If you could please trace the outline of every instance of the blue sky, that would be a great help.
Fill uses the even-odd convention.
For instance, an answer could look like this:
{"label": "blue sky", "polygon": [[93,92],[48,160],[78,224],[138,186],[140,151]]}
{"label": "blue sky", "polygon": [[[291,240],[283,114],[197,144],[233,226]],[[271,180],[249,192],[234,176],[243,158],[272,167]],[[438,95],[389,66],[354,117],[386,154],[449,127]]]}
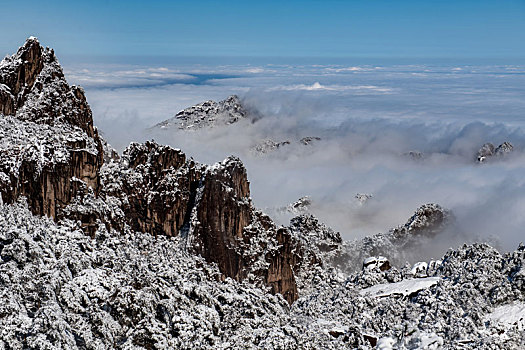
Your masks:
{"label": "blue sky", "polygon": [[360,1],[245,1],[107,1],[100,0],[84,1],[2,1],[0,40],[1,54],[11,52],[29,35],[38,36],[45,45],[51,46],[64,55],[140,55],[146,53],[153,56],[252,56],[297,57],[461,57],[486,58],[525,57],[525,0],[473,1],[378,1],[374,0]]}

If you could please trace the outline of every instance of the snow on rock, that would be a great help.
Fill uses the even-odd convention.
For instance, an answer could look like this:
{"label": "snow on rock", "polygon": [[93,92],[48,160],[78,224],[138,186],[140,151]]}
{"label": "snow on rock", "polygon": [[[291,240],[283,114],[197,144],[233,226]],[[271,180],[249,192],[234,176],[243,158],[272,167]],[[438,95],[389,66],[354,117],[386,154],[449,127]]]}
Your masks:
{"label": "snow on rock", "polygon": [[517,327],[517,329],[521,331],[525,331],[525,302],[517,302],[515,303],[502,305],[495,308],[493,312],[490,313],[485,316],[485,320],[498,322],[508,327]]}
{"label": "snow on rock", "polygon": [[291,249],[292,245],[290,235],[285,231],[279,231],[271,219],[253,207],[246,170],[239,158],[229,157],[222,162],[209,166],[197,163],[192,159],[187,160],[183,151],[149,141],[143,144],[132,143],[124,152],[119,162],[113,161],[102,168],[101,174],[103,186],[101,194],[104,198],[104,203],[93,205],[98,200],[89,195],[67,207],[69,218],[88,218],[91,225],[101,222],[109,229],[121,231],[128,229],[155,235],[182,236],[185,240],[187,249],[203,257],[210,263],[216,263],[224,276],[240,281],[245,279],[269,288],[274,293],[281,293],[290,304],[297,298],[297,290],[292,269],[295,262]]}
{"label": "snow on rock", "polygon": [[260,142],[251,148],[251,153],[255,155],[264,155],[272,152],[282,148],[285,146],[290,145],[290,141],[286,140],[284,141],[275,141],[271,139],[265,139]]}
{"label": "snow on rock", "polygon": [[104,158],[104,163],[108,163],[112,161],[119,161],[120,157],[116,149],[113,148],[105,139],[101,137],[100,140],[101,140]]}
{"label": "snow on rock", "polygon": [[54,124],[59,122],[71,124],[80,127],[91,137],[95,137],[92,121],[92,115],[82,89],[75,86],[69,86],[64,76],[63,71],[52,49],[42,47],[36,38],[30,36],[25,43],[14,55],[5,57],[0,64],[0,114],[9,115],[15,115],[18,119],[33,121],[39,123]]}
{"label": "snow on rock", "polygon": [[506,141],[507,142],[505,142],[497,147],[495,151],[495,155],[498,156],[503,156],[513,151],[514,148],[512,144],[511,143]]}
{"label": "snow on rock", "polygon": [[411,272],[414,276],[419,277],[424,277],[427,275],[428,263],[424,262],[418,262],[412,267]]}
{"label": "snow on rock", "polygon": [[403,154],[404,156],[414,161],[420,161],[424,160],[425,156],[422,152],[418,151],[410,151]]}
{"label": "snow on rock", "polygon": [[363,262],[363,269],[367,270],[378,269],[381,271],[384,271],[390,269],[391,267],[389,262],[388,259],[382,256],[377,256],[379,257],[372,257],[366,258]]}
{"label": "snow on rock", "polygon": [[48,219],[32,216],[24,202],[0,206],[0,348],[89,348],[96,349],[119,348],[170,348],[189,349],[194,348],[211,349],[222,348],[227,341],[235,348],[243,347],[244,342],[286,344],[285,335],[279,325],[288,321],[288,305],[283,298],[269,294],[257,287],[238,283],[230,279],[220,282],[220,273],[217,268],[183,249],[180,239],[129,232],[125,237],[107,232],[101,227],[94,239],[86,236],[70,222],[58,225]]}
{"label": "snow on rock", "polygon": [[478,150],[477,157],[477,161],[481,163],[485,161],[488,157],[492,157],[494,154],[495,148],[493,144],[491,143],[486,143]]}
{"label": "snow on rock", "polygon": [[373,198],[373,195],[371,194],[366,194],[358,193],[355,195],[355,199],[360,203],[358,204],[363,205],[371,199]]}
{"label": "snow on rock", "polygon": [[396,228],[392,231],[394,236],[418,235],[423,234],[429,236],[439,233],[447,225],[453,220],[452,213],[449,211],[436,204],[431,203],[423,205],[417,209],[413,216],[403,225]]}
{"label": "snow on rock", "polygon": [[[35,175],[38,176],[46,166],[54,167],[59,164],[67,164],[70,159],[72,150],[82,150],[96,156],[98,152],[97,145],[94,139],[89,137],[79,128],[68,124],[62,125],[54,125],[40,124],[33,122],[24,122],[12,116],[2,116],[0,119],[0,164],[2,172],[8,175],[11,174],[18,175],[24,162],[33,162],[35,169]],[[74,147],[80,143],[83,147]]]}
{"label": "snow on rock", "polygon": [[321,140],[321,138],[316,136],[308,136],[300,139],[299,142],[304,145],[311,145],[315,143],[316,142]]}
{"label": "snow on rock", "polygon": [[[208,262],[217,264],[224,276],[240,281],[254,274],[261,283],[275,293],[281,293],[291,304],[297,297],[295,282],[288,256],[291,245],[287,233],[277,231],[271,220],[255,210],[249,196],[249,184],[244,166],[238,158],[231,157],[215,167],[208,167],[187,159],[181,151],[151,142],[130,144],[120,159],[107,143],[102,142],[92,122],[91,111],[82,90],[68,85],[53,51],[42,48],[36,39],[29,39],[15,55],[7,57],[0,66],[0,78],[2,89],[17,97],[13,109],[9,104],[11,100],[6,100],[4,113],[15,114],[1,119],[0,132],[5,136],[0,142],[0,162],[0,193],[4,202],[12,203],[24,195],[35,214],[50,216],[57,220],[73,220],[80,223],[85,232],[93,237],[100,226],[123,233],[130,231],[146,232],[153,235],[184,236],[191,244],[188,248],[204,257]],[[194,112],[206,115],[201,120],[213,121],[216,116],[228,113],[230,123],[246,115],[236,95],[218,103],[205,103],[189,112],[177,115],[183,120]],[[256,256],[247,256],[241,246],[259,242]],[[102,167],[104,157],[110,162]]]}
{"label": "snow on rock", "polygon": [[429,278],[424,278],[409,280],[405,280],[395,283],[380,284],[367,288],[361,290],[360,293],[371,297],[402,296],[409,296],[414,294],[424,289],[430,288],[435,285],[440,281],[440,277],[427,277]]}
{"label": "snow on rock", "polygon": [[377,347],[375,347],[379,350],[393,350],[396,343],[395,339],[394,339],[390,337],[386,337],[384,338],[380,338],[377,343]]}
{"label": "snow on rock", "polygon": [[310,207],[312,204],[312,200],[310,196],[303,196],[296,201],[287,205],[288,206],[278,208],[276,212],[285,213],[289,213],[297,215],[306,213],[309,211]]}
{"label": "snow on rock", "polygon": [[[304,137],[299,140],[292,140],[276,141],[270,138],[263,139],[254,145],[250,148],[250,153],[255,156],[264,156],[283,149],[288,150],[295,149],[303,151],[307,149],[303,146],[313,146],[317,144],[322,138],[316,137],[312,137]],[[301,148],[296,148],[299,146]]]}
{"label": "snow on rock", "polygon": [[52,50],[43,48],[35,37],[30,37],[14,55],[5,57],[0,64],[0,115],[0,165],[0,194],[4,202],[11,203],[21,196],[27,196],[31,210],[37,214],[59,218],[61,209],[71,201],[81,189],[90,188],[98,193],[100,186],[98,172],[103,162],[102,145],[97,131],[93,126],[91,111],[81,88],[68,85],[61,67]]}
{"label": "snow on rock", "polygon": [[495,157],[503,157],[507,155],[512,152],[514,148],[511,143],[507,141],[496,147],[491,143],[486,143],[478,150],[477,157],[477,162],[480,163],[486,162],[486,161]]}
{"label": "snow on rock", "polygon": [[197,130],[203,128],[207,128],[222,124],[226,125],[235,123],[248,116],[248,112],[242,104],[238,96],[233,95],[219,102],[211,101],[206,101],[183,110],[177,113],[174,117],[155,125],[152,129],[161,129],[168,130],[174,128],[185,130]]}
{"label": "snow on rock", "polygon": [[413,258],[413,254],[435,237],[453,222],[454,218],[451,212],[436,204],[425,204],[418,208],[405,224],[399,226],[387,232],[364,237],[363,239],[343,242],[338,249],[338,260],[344,260],[345,262],[343,269],[348,272],[353,272],[361,269],[364,259],[375,256],[383,256],[389,261],[390,265],[401,266],[406,262]]}

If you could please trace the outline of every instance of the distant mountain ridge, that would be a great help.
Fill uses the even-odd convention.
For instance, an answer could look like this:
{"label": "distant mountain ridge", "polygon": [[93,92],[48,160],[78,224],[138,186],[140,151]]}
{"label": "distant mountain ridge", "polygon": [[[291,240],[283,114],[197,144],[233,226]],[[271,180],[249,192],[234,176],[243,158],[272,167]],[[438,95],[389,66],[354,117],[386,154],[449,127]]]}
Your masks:
{"label": "distant mountain ridge", "polygon": [[224,100],[217,102],[210,100],[203,102],[187,108],[177,113],[174,117],[157,124],[153,128],[167,129],[174,128],[185,130],[197,130],[203,128],[207,128],[222,124],[226,125],[235,123],[247,117],[249,113],[244,107],[237,95],[232,95]]}

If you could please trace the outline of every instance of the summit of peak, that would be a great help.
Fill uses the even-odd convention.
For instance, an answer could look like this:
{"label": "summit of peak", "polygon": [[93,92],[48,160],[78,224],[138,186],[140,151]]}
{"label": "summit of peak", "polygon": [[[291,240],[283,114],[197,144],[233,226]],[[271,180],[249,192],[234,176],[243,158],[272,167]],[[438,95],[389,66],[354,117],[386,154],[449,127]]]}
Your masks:
{"label": "summit of peak", "polygon": [[37,61],[40,61],[44,59],[45,51],[41,45],[37,37],[31,36],[26,39],[26,40],[22,46],[20,46],[17,53],[12,57],[16,59],[21,59],[24,63],[28,62],[30,64],[41,64]]}
{"label": "summit of peak", "polygon": [[184,109],[179,112],[173,117],[162,122],[152,128],[168,129],[174,127],[184,130],[195,130],[203,128],[212,127],[216,125],[223,124],[229,125],[237,122],[242,119],[247,117],[249,113],[243,105],[240,98],[236,95],[229,95],[226,99],[219,101],[208,100]]}
{"label": "summit of peak", "polygon": [[34,36],[29,36],[26,40],[26,44],[29,43],[36,43],[40,44],[38,38]]}
{"label": "summit of peak", "polygon": [[19,120],[26,120],[44,124],[54,125],[56,123],[65,122],[71,125],[79,127],[85,131],[90,137],[94,137],[94,131],[91,112],[82,89],[68,84],[64,76],[63,70],[55,56],[53,49],[44,48],[36,37],[30,36],[18,49],[15,54],[5,57],[0,64],[0,114],[16,116]]}

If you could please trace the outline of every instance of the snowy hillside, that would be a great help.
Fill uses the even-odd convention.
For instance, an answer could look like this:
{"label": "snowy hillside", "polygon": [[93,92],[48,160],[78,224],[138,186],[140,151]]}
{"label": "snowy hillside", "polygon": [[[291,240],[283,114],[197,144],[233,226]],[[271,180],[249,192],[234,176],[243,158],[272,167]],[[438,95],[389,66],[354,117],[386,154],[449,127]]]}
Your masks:
{"label": "snowy hillside", "polygon": [[378,268],[366,269],[349,275],[328,267],[314,266],[316,289],[302,295],[291,307],[280,295],[271,295],[255,285],[222,278],[217,268],[187,250],[181,237],[155,237],[149,234],[128,232],[125,236],[117,232],[108,232],[101,225],[94,238],[87,237],[75,223],[67,220],[58,225],[48,219],[32,216],[23,201],[0,207],[0,283],[1,287],[0,348],[86,348],[90,349],[123,348],[237,349],[250,348],[279,349],[331,349],[372,348],[378,344],[392,343],[393,348],[451,348],[500,348],[515,349],[523,345],[523,306],[515,303],[523,300],[525,281],[522,267],[525,262],[525,246],[503,256],[487,245],[465,246],[445,254],[441,263],[422,271],[425,277],[416,277],[410,266],[382,271]]}

